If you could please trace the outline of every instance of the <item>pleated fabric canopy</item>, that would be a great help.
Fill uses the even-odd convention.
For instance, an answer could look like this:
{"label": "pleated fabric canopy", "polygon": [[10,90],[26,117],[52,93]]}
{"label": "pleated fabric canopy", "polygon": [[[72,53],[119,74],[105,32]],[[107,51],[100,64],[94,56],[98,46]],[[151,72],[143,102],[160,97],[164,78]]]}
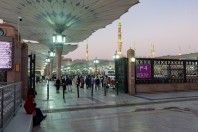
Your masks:
{"label": "pleated fabric canopy", "polygon": [[[86,39],[94,32],[101,28],[103,28],[117,19],[122,15],[128,11],[131,7],[139,2],[139,0],[0,0],[0,19],[2,19],[6,22],[20,29],[20,33],[23,39],[34,40],[39,42],[39,44],[43,44],[50,48],[49,49],[53,48],[53,42],[52,38],[53,34],[62,34],[66,36],[66,43],[77,43],[81,42]],[[64,55],[71,51],[75,50],[76,46],[70,46],[66,52],[63,52]],[[19,17],[22,17],[22,21],[19,21]]]}
{"label": "pleated fabric canopy", "polygon": [[20,30],[23,38],[35,40],[41,42],[48,44],[52,44],[52,37],[53,33],[61,33],[66,35],[66,40],[68,43],[73,42],[80,42],[84,40],[97,30],[104,27],[120,17],[120,16],[128,11],[128,9],[139,2],[138,0],[1,0],[0,5],[0,17],[5,21],[16,26],[17,26],[18,19],[19,15],[23,19],[20,23]]}

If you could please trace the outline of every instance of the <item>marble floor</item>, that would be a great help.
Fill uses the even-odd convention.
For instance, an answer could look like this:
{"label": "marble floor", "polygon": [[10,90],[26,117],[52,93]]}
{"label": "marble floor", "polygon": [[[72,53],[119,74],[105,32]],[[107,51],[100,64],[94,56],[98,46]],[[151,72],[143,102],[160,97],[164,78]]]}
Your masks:
{"label": "marble floor", "polygon": [[46,84],[42,84],[37,84],[37,91],[38,95],[36,97],[37,106],[43,110],[44,114],[48,115],[46,119],[40,125],[33,128],[33,132],[102,132],[106,131],[111,132],[198,132],[198,91],[179,92],[169,93],[145,94],[137,94],[136,96],[132,96],[127,94],[120,93],[116,96],[116,90],[110,89],[105,97],[103,89],[99,90],[94,90],[94,95],[92,98],[90,93],[91,89],[80,89],[80,98],[77,98],[77,94],[75,86],[73,86],[73,93],[65,93],[65,100],[61,90],[58,94],[55,89],[52,82],[50,85],[50,92],[49,100],[46,99],[47,95],[46,90]]}

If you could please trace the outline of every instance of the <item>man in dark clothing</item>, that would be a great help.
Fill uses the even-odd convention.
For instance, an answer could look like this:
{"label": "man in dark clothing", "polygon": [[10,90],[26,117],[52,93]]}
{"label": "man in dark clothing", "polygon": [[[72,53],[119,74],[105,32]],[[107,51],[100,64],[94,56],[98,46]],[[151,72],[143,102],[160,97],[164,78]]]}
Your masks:
{"label": "man in dark clothing", "polygon": [[63,77],[62,80],[62,84],[63,90],[65,93],[66,90],[67,81],[66,83],[66,77]]}
{"label": "man in dark clothing", "polygon": [[89,76],[86,76],[86,77],[85,81],[86,85],[87,90],[90,86],[89,85]]}
{"label": "man in dark clothing", "polygon": [[72,92],[72,81],[71,77],[68,77],[66,82],[67,82],[68,91]]}
{"label": "man in dark clothing", "polygon": [[104,83],[103,85],[104,81],[104,77],[102,76],[101,75],[101,80],[102,88],[104,87]]}
{"label": "man in dark clothing", "polygon": [[98,77],[96,77],[95,82],[95,86],[96,90],[100,90],[99,85],[100,85],[100,81]]}
{"label": "man in dark clothing", "polygon": [[60,85],[61,83],[59,78],[57,78],[56,83],[56,89],[58,93],[59,91]]}
{"label": "man in dark clothing", "polygon": [[77,80],[76,84],[77,82],[77,88],[79,88],[80,84],[80,77],[78,75]]}

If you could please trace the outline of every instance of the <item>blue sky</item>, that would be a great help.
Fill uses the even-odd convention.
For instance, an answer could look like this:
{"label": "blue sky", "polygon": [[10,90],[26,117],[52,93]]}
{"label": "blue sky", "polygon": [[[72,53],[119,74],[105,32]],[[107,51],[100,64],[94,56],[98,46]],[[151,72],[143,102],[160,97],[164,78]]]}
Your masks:
{"label": "blue sky", "polygon": [[[197,38],[198,30],[198,0],[140,0],[140,3],[134,6],[125,14],[121,16],[122,28],[123,54],[126,55],[127,50],[134,47],[135,42],[136,55],[140,57],[149,57],[150,53],[151,44],[154,44],[155,48],[155,52],[156,56],[169,55],[177,55],[179,52],[179,47],[181,47],[181,51],[183,54],[190,53],[198,51],[198,36]],[[102,29],[100,29],[94,33],[88,38],[89,50],[89,59],[93,59],[96,57],[100,59],[111,59],[117,48],[117,25],[118,21],[116,20],[111,24]],[[86,41],[81,42],[78,49],[66,55],[67,58],[78,59],[85,59],[85,55]]]}

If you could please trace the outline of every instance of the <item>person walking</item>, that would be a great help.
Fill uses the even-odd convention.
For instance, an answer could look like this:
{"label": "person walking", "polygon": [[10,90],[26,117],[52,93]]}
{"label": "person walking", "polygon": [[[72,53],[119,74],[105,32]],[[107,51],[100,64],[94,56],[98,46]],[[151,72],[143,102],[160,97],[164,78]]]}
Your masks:
{"label": "person walking", "polygon": [[100,87],[100,81],[99,77],[96,76],[95,82],[95,86],[96,90],[100,90],[99,85]]}
{"label": "person walking", "polygon": [[56,88],[58,94],[59,92],[60,84],[61,84],[60,80],[61,79],[57,78],[56,83]]}
{"label": "person walking", "polygon": [[107,77],[108,79],[107,74],[104,78],[103,85],[104,88],[107,88]]}
{"label": "person walking", "polygon": [[78,75],[76,81],[77,88],[79,88],[80,84],[80,77]]}
{"label": "person walking", "polygon": [[101,86],[103,89],[104,85],[104,76],[101,76]]}
{"label": "person walking", "polygon": [[66,76],[64,77],[62,77],[62,83],[63,91],[65,94],[66,90]]}
{"label": "person walking", "polygon": [[92,76],[91,79],[90,83],[91,81],[91,87],[93,90],[95,79],[94,81],[94,76]]}
{"label": "person walking", "polygon": [[71,77],[69,77],[68,76],[67,81],[68,93],[69,91],[72,92],[72,81]]}
{"label": "person walking", "polygon": [[84,77],[82,75],[80,78],[81,87],[79,87],[84,89],[84,82],[85,84]]}
{"label": "person walking", "polygon": [[87,75],[85,81],[87,90],[89,87],[89,76]]}

